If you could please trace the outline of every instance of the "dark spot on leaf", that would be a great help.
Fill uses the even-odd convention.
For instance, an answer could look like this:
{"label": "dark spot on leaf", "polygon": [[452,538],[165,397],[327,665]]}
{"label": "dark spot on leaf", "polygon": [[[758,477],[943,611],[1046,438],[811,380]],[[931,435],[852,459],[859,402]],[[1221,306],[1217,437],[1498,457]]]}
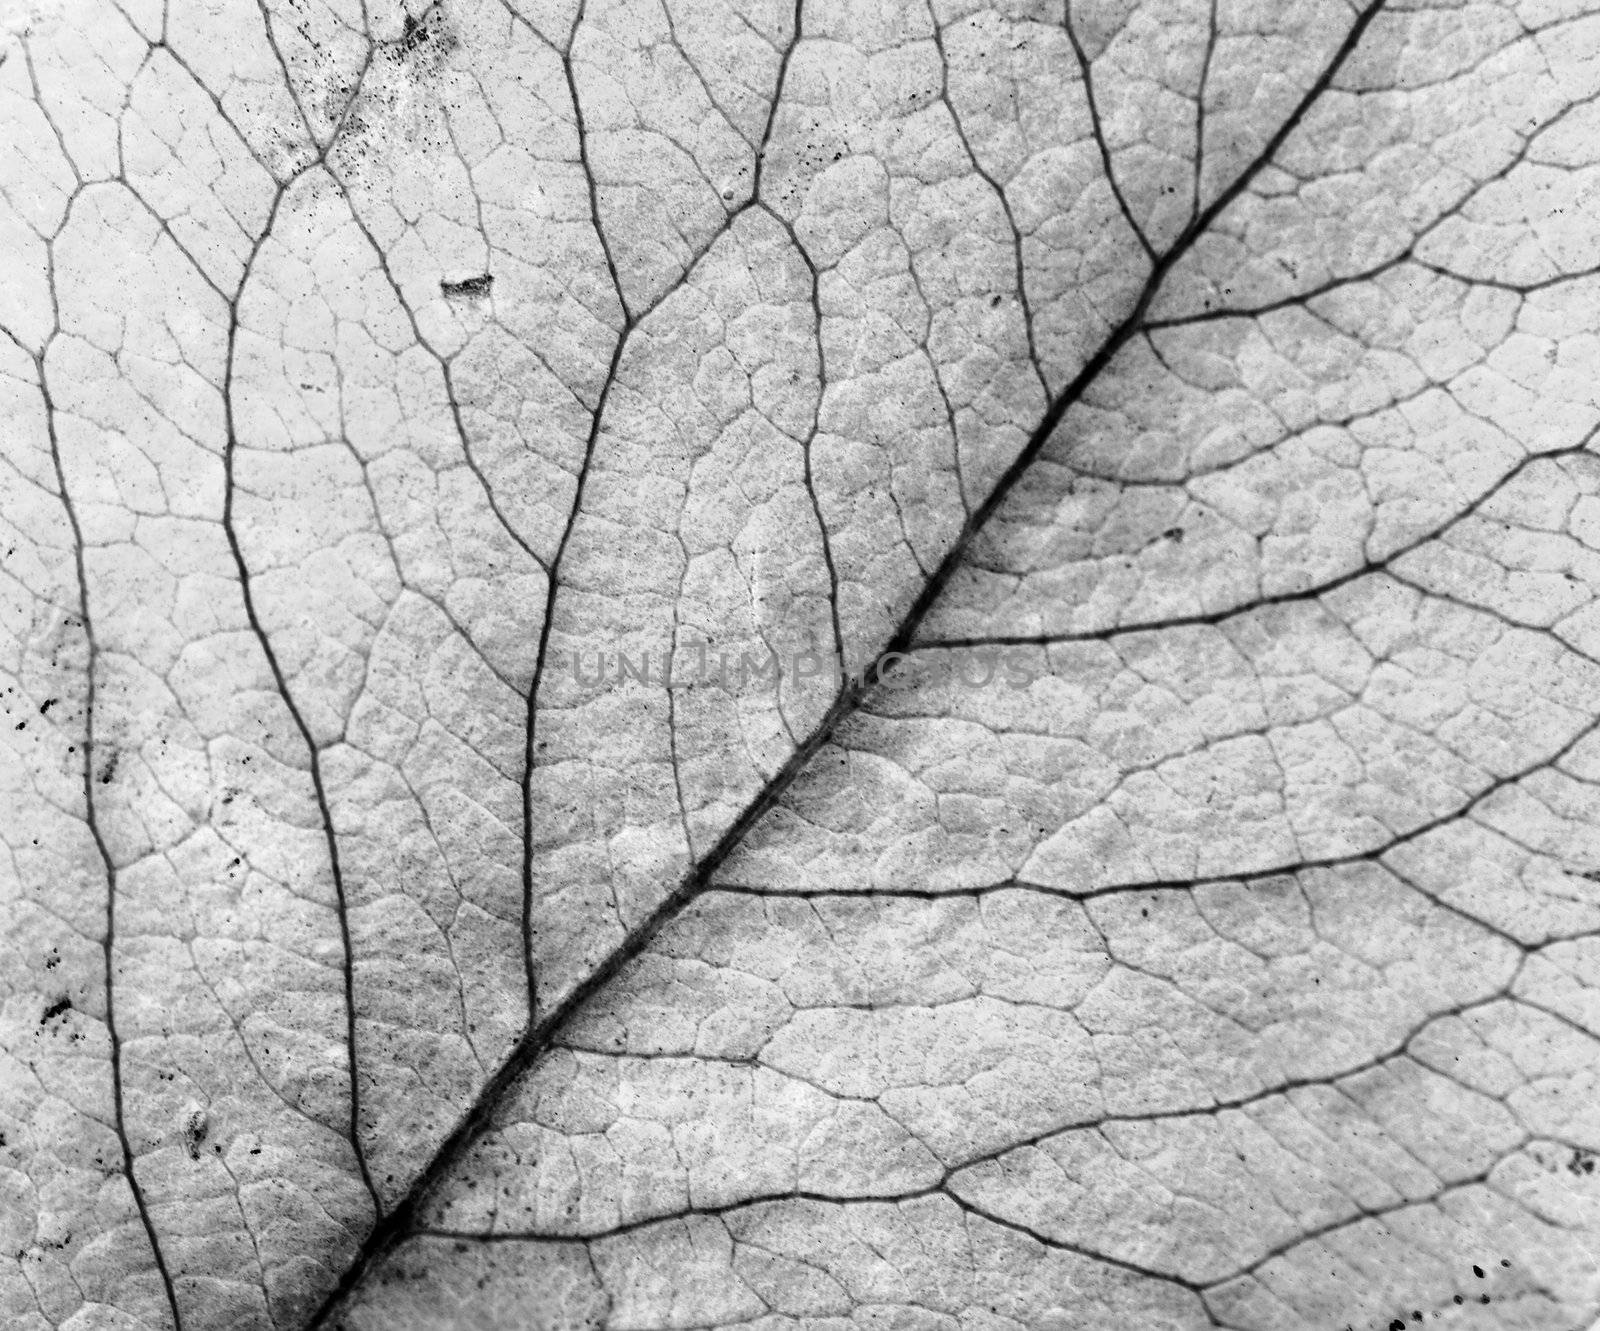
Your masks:
{"label": "dark spot on leaf", "polygon": [[56,1017],[72,1009],[71,999],[63,996],[48,1006],[44,1011],[39,1023],[42,1027]]}
{"label": "dark spot on leaf", "polygon": [[441,280],[441,291],[447,297],[487,295],[494,281],[492,274],[486,273],[455,281]]}
{"label": "dark spot on leaf", "polygon": [[189,1113],[184,1125],[184,1135],[191,1160],[199,1160],[199,1149],[210,1130],[203,1110],[196,1108]]}

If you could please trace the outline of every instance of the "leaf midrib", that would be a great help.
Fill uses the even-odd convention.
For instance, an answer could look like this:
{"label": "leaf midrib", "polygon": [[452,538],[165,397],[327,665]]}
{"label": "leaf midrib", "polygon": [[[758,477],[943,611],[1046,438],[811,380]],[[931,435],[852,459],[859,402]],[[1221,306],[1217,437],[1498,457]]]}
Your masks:
{"label": "leaf midrib", "polygon": [[[497,1107],[519,1078],[552,1046],[554,1036],[570,1017],[620,973],[680,911],[709,888],[716,872],[832,737],[840,723],[857,710],[873,686],[865,676],[842,689],[821,721],[680,884],[547,1013],[533,1021],[452,1132],[445,1138],[397,1205],[377,1222],[340,1281],[308,1323],[312,1329],[323,1326],[374,1265],[409,1235],[421,1204],[488,1127]],[[1272,136],[1226,189],[1192,219],[1163,255],[1157,257],[1130,312],[1066,387],[1053,398],[1028,441],[985,498],[969,515],[957,537],[883,649],[884,653],[905,652],[913,643],[923,621],[963,562],[971,545],[1041,453],[1068,410],[1084,395],[1124,346],[1144,328],[1145,316],[1169,273],[1268,164],[1329,87],[1387,0],[1368,0],[1325,67]]]}

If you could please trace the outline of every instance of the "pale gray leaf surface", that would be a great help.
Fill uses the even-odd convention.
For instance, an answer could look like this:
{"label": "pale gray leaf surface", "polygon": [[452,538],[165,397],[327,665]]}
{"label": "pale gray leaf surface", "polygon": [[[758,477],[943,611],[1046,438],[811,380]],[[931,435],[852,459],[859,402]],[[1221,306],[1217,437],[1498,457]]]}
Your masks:
{"label": "pale gray leaf surface", "polygon": [[[0,1317],[16,1327],[1093,1328],[1587,1327],[1600,1309],[1600,954],[1600,449],[1599,11],[1586,4],[1096,3],[1041,5],[453,0],[414,10],[328,0],[56,2],[8,13],[0,190],[7,795],[0,1065]],[[961,667],[1003,652],[995,677],[860,688],[786,674],[777,687],[581,686],[569,660],[707,644],[733,659],[837,652],[856,670],[890,647]]]}

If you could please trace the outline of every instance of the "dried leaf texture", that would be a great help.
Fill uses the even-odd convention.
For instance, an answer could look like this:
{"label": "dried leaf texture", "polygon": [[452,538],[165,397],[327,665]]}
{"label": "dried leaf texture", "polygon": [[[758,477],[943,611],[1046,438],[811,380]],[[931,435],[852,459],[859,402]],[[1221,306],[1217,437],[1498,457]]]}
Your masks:
{"label": "dried leaf texture", "polygon": [[[43,1],[9,15],[0,78],[0,331],[5,856],[0,878],[0,1319],[25,1331],[480,1328],[1006,1331],[1452,1327],[1584,1331],[1600,1312],[1600,448],[1600,12],[1591,5],[1100,0],[986,7],[942,0],[449,0],[413,10],[325,0]],[[776,687],[577,679],[572,660],[692,654],[782,663]],[[836,654],[857,673],[891,649],[945,669],[880,686],[799,675],[792,661]]]}

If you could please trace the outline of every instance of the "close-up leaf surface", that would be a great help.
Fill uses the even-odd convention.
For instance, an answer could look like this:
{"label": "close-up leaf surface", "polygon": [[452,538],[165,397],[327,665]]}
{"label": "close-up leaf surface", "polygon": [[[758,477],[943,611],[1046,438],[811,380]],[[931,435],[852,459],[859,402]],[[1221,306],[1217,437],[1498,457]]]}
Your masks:
{"label": "close-up leaf surface", "polygon": [[24,1331],[444,1330],[1275,1331],[1591,1331],[1600,1308],[1600,6],[1556,0],[974,0],[22,0],[7,11],[0,61],[0,784],[0,1323]]}

